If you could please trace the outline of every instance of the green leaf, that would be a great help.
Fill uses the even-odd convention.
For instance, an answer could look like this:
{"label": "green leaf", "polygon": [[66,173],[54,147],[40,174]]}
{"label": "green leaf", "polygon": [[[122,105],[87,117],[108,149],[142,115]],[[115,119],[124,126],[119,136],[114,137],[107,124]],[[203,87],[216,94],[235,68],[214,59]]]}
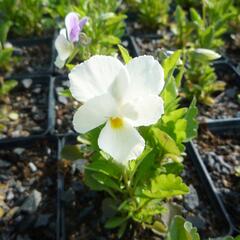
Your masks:
{"label": "green leaf", "polygon": [[184,184],[181,178],[172,174],[162,174],[158,176],[157,176],[151,180],[151,182],[150,189],[147,189],[143,190],[143,194],[150,198],[162,199],[171,197],[179,195],[188,194],[189,190],[186,184]]}
{"label": "green leaf", "polygon": [[102,157],[99,156],[99,159],[98,159],[94,161],[88,165],[87,164],[86,169],[90,170],[94,172],[99,172],[104,174],[108,176],[119,180],[122,174],[122,170],[121,166],[118,165],[114,162],[110,160],[107,160]]}
{"label": "green leaf", "polygon": [[17,86],[18,82],[15,80],[6,80],[8,81],[4,81],[4,82],[0,87],[0,96],[2,96],[8,94],[11,90]]}
{"label": "green leaf", "polygon": [[74,161],[82,158],[83,156],[81,150],[80,152],[80,148],[79,145],[65,145],[63,149],[62,148],[61,157],[64,159]]}
{"label": "green leaf", "polygon": [[197,25],[197,27],[201,28],[203,25],[203,21],[201,17],[197,11],[193,8],[190,8],[190,12],[193,23],[194,21]]}
{"label": "green leaf", "polygon": [[182,163],[176,162],[171,162],[169,163],[163,164],[163,166],[166,170],[166,174],[173,174],[178,176],[179,175],[180,175],[184,168],[184,165]]}
{"label": "green leaf", "polygon": [[11,21],[6,21],[3,23],[1,23],[0,28],[0,43],[2,43],[4,45],[7,39],[7,36],[10,28],[12,24]]}
{"label": "green leaf", "polygon": [[180,58],[181,52],[179,49],[178,51],[176,51],[163,61],[163,66],[165,79],[166,83],[171,77]]}
{"label": "green leaf", "polygon": [[198,110],[196,106],[196,99],[194,98],[191,103],[184,118],[185,118],[187,122],[186,129],[186,137],[185,141],[188,141],[197,136],[198,125],[197,118]]}
{"label": "green leaf", "polygon": [[105,222],[105,227],[108,229],[116,228],[117,227],[124,223],[126,220],[127,222],[128,217],[115,217],[108,219],[106,223]]}
{"label": "green leaf", "polygon": [[71,97],[72,99],[72,95],[69,89],[65,89],[61,91],[58,93],[58,95],[67,97]]}
{"label": "green leaf", "polygon": [[181,152],[178,147],[175,141],[165,132],[160,130],[161,129],[155,128],[151,128],[152,137],[154,142],[154,145],[158,146],[162,152],[163,153],[171,153],[178,156],[182,153]]}
{"label": "green leaf", "polygon": [[92,178],[96,180],[96,181],[102,185],[107,187],[121,192],[122,191],[119,185],[121,184],[119,182],[114,180],[110,177],[102,173],[98,173],[100,172],[96,173],[93,173],[91,174]]}
{"label": "green leaf", "polygon": [[197,232],[197,228],[193,227],[191,223],[186,221],[180,216],[175,216],[169,228],[166,240],[200,240],[200,237],[198,233]]}
{"label": "green leaf", "polygon": [[143,182],[151,176],[153,171],[155,170],[154,163],[156,155],[156,153],[150,148],[146,148],[140,157],[140,158],[137,159],[136,166],[133,173],[132,174],[131,179],[133,179],[133,185],[135,189],[138,184],[139,186],[139,182]]}
{"label": "green leaf", "polygon": [[122,57],[125,63],[125,64],[129,64],[128,63],[132,58],[129,54],[128,50],[121,45],[119,44],[118,43],[118,47]]}

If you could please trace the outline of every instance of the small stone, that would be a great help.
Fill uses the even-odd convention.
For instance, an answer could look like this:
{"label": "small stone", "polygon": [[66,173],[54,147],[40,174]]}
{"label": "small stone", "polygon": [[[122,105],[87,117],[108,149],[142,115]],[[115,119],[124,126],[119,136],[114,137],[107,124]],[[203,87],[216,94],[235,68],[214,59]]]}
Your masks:
{"label": "small stone", "polygon": [[71,168],[72,166],[72,174],[74,174],[77,170],[81,173],[84,173],[84,168],[87,162],[87,160],[83,159],[78,159],[80,160],[75,160],[72,165]]}
{"label": "small stone", "polygon": [[33,89],[33,93],[36,93],[37,94],[41,92],[41,88],[39,87],[37,87]]}
{"label": "small stone", "polygon": [[34,163],[30,162],[29,161],[29,165],[28,163],[30,169],[31,169],[32,172],[36,172],[37,170],[37,168]]}
{"label": "small stone", "polygon": [[10,167],[11,164],[8,162],[0,159],[0,168],[6,168]]}
{"label": "small stone", "polygon": [[66,105],[68,103],[68,99],[66,97],[62,96],[58,96],[58,101],[63,104]]}
{"label": "small stone", "polygon": [[4,220],[7,221],[8,221],[14,217],[14,215],[15,215],[19,212],[19,208],[17,205],[16,207],[14,207],[11,209],[9,210],[11,211],[7,211],[9,212],[5,215]]}
{"label": "small stone", "polygon": [[1,206],[0,208],[0,219],[4,216],[5,212],[3,208]]}
{"label": "small stone", "polygon": [[62,197],[61,198],[64,202],[69,203],[74,201],[75,199],[75,193],[72,188],[69,188],[68,190],[62,193]]}
{"label": "small stone", "polygon": [[43,214],[39,215],[34,227],[36,228],[40,227],[44,227],[48,225],[50,216],[52,215],[49,214]]}
{"label": "small stone", "polygon": [[9,191],[6,197],[7,200],[10,201],[14,199],[14,193],[11,191]]}
{"label": "small stone", "polygon": [[18,113],[14,112],[11,112],[8,116],[10,120],[16,121],[16,119],[17,121],[19,117]]}
{"label": "small stone", "polygon": [[21,205],[21,210],[31,213],[35,212],[37,210],[40,203],[42,199],[42,195],[41,192],[37,191],[38,190],[33,190],[33,191],[24,202],[22,206]]}
{"label": "small stone", "polygon": [[32,85],[32,79],[24,79],[22,82],[23,86],[27,89],[31,87],[30,86]]}
{"label": "small stone", "polygon": [[190,193],[185,196],[184,199],[184,204],[186,208],[192,210],[199,206],[199,200],[198,195],[196,189],[192,186],[194,185],[190,185],[189,187],[190,191]]}
{"label": "small stone", "polygon": [[204,219],[200,216],[189,216],[185,219],[190,222],[196,227],[199,229],[205,229],[206,225],[206,223]]}
{"label": "small stone", "polygon": [[18,155],[20,155],[26,150],[23,148],[16,148],[12,151]]}

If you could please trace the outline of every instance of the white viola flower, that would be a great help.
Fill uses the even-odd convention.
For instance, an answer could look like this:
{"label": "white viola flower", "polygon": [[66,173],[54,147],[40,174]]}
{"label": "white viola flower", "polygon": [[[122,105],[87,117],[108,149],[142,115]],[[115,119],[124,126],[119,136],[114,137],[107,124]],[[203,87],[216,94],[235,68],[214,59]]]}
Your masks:
{"label": "white viola flower", "polygon": [[73,124],[76,131],[80,133],[85,133],[105,123],[106,123],[102,129],[98,138],[98,142],[99,148],[112,156],[115,160],[124,165],[127,165],[129,160],[136,159],[143,152],[145,145],[145,141],[135,128],[141,126],[148,126],[157,122],[164,112],[163,100],[159,95],[164,85],[164,73],[160,64],[151,56],[143,56],[132,59],[127,65],[123,65],[118,59],[110,56],[99,56],[97,55],[82,63],[75,66],[69,74],[70,84],[70,89],[72,96],[84,104],[76,111],[73,120]]}
{"label": "white viola flower", "polygon": [[78,42],[79,40],[80,33],[85,24],[86,24],[88,20],[86,17],[81,19],[79,19],[79,15],[77,13],[71,12],[66,16],[65,21],[65,26],[66,28],[61,29],[59,34],[55,42],[55,47],[57,51],[58,55],[56,59],[55,64],[57,67],[62,68],[64,65],[66,61],[72,53],[74,49],[74,43]]}

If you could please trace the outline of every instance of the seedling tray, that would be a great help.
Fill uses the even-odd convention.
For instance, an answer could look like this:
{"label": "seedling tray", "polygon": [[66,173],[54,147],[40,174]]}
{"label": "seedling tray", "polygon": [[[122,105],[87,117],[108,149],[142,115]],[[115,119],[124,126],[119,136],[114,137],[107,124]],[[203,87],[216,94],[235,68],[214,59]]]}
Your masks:
{"label": "seedling tray", "polygon": [[[219,181],[222,179],[217,179],[212,168],[210,173],[210,160],[206,159],[204,154],[211,154],[215,156],[221,156],[214,152],[212,153],[210,150],[206,152],[202,150],[200,153],[198,142],[190,142],[187,146],[187,151],[193,162],[203,181],[205,186],[207,186],[207,194],[210,195],[215,208],[218,208],[218,210],[226,221],[226,227],[229,231],[228,235],[235,235],[240,232],[239,226],[237,226],[236,220],[237,212],[231,213],[229,209],[224,201],[224,196],[230,195],[233,191],[229,185],[229,191],[227,192],[220,191],[219,184],[215,181]],[[229,137],[232,139],[239,139],[240,135],[239,132],[240,126],[240,122],[237,120],[226,120],[222,121],[211,122],[206,124],[201,124],[200,128],[202,129],[204,135],[207,136],[207,129],[215,136],[219,137],[224,140]],[[221,167],[221,172],[226,162],[223,158],[223,162],[216,162],[217,164],[220,163]],[[230,149],[230,144],[225,147]],[[233,208],[238,206],[233,204]],[[218,145],[221,147],[221,141]],[[231,176],[230,173],[226,176]],[[223,176],[227,175],[223,173]],[[206,142],[206,144],[210,144]],[[220,170],[216,170],[220,172]]]}
{"label": "seedling tray", "polygon": [[[3,132],[2,140],[0,138],[0,143],[5,142],[10,142],[14,139],[15,140],[19,140],[27,138],[32,138],[32,136],[44,136],[48,134],[53,128],[55,119],[54,115],[54,111],[55,101],[53,95],[53,79],[48,76],[40,76],[36,77],[20,78],[15,78],[18,82],[17,87],[12,90],[9,94],[10,99],[12,97],[9,104],[3,103],[2,106],[10,107],[9,112],[13,111],[18,114],[18,119],[14,120],[13,118],[13,124],[11,124],[7,125],[10,121],[10,119],[5,125],[13,128],[13,132],[9,132],[9,128],[6,129],[7,133]],[[14,104],[19,104],[17,103],[22,100],[22,102],[14,108]],[[25,125],[26,121],[29,121],[29,125]],[[20,132],[19,128],[22,128]],[[27,129],[28,133],[25,133]],[[17,127],[19,129],[14,129]]]}

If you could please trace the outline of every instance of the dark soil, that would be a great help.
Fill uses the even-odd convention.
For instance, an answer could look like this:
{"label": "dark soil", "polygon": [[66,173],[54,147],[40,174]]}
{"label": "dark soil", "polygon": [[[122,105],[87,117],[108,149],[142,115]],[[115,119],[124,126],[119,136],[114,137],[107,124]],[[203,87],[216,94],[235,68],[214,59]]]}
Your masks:
{"label": "dark soil", "polygon": [[240,167],[240,140],[239,136],[234,137],[228,136],[220,137],[207,130],[203,130],[200,134],[197,142],[197,146],[199,150],[203,160],[206,165],[212,179],[218,191],[220,192],[225,205],[236,226],[240,227],[240,206],[239,202],[240,196],[240,177],[236,173],[236,167]]}
{"label": "dark soil", "polygon": [[48,109],[48,97],[49,87],[48,89],[49,82],[35,82],[35,79],[25,79],[20,81],[19,80],[17,87],[12,90],[9,95],[0,101],[0,106],[1,110],[4,114],[4,118],[0,118],[0,123],[4,125],[5,127],[1,133],[0,138],[15,137],[25,137],[31,135],[43,133],[47,129]]}
{"label": "dark soil", "polygon": [[206,239],[210,237],[217,237],[222,236],[227,233],[228,229],[223,225],[224,221],[221,216],[219,217],[215,211],[207,194],[206,193],[207,191],[206,186],[204,186],[195,169],[191,160],[186,158],[184,162],[185,168],[182,174],[183,179],[185,183],[189,186],[190,190],[189,194],[184,196],[183,200],[179,203],[183,209],[182,212],[185,219],[191,222],[196,228],[197,226],[201,238]]}
{"label": "dark soil", "polygon": [[55,108],[56,114],[56,129],[57,133],[71,133],[75,130],[73,130],[73,125],[72,121],[73,119],[74,113],[78,108],[80,105],[80,103],[71,97],[67,97],[59,95],[59,93],[65,89],[69,89],[69,81],[67,77],[65,78],[56,78],[55,83],[55,88],[56,104]]}
{"label": "dark soil", "polygon": [[57,181],[57,177],[56,152],[51,144],[47,141],[41,141],[26,148],[14,146],[9,149],[0,150],[0,221],[0,239],[5,240],[25,239],[26,240],[37,239],[56,240],[56,217]]}
{"label": "dark soil", "polygon": [[35,73],[46,72],[45,73],[49,71],[51,66],[52,51],[51,40],[47,40],[47,42],[42,42],[35,45],[18,46],[16,45],[14,49],[14,55],[16,59],[13,63],[13,70],[12,75],[23,74],[31,74]]}
{"label": "dark soil", "polygon": [[165,30],[166,31],[162,32],[162,35],[158,37],[136,37],[135,40],[139,51],[139,55],[150,55],[154,56],[154,58],[158,59],[160,50],[164,49],[165,50],[169,50],[176,49],[176,47],[173,40],[173,36],[170,32]]}

